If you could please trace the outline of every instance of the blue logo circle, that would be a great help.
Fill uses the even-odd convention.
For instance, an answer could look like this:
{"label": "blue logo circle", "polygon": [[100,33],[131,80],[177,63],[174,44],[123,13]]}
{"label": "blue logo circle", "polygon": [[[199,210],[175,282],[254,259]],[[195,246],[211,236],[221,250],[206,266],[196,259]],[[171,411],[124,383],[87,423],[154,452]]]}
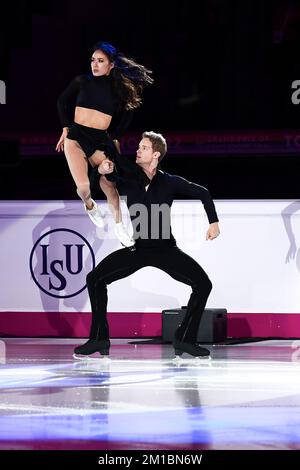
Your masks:
{"label": "blue logo circle", "polygon": [[[95,268],[95,258],[93,250],[89,242],[80,234],[74,230],[63,228],[58,228],[47,232],[40,237],[33,246],[30,256],[30,271],[35,284],[46,294],[52,297],[59,298],[68,298],[73,297],[81,293],[86,287],[86,274]],[[35,265],[32,264],[36,261]]]}

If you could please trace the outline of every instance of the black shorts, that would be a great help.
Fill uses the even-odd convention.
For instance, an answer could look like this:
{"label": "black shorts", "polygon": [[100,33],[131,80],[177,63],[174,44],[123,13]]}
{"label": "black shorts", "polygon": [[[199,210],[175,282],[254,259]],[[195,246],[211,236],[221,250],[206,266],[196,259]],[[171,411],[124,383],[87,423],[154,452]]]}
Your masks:
{"label": "black shorts", "polygon": [[87,158],[90,158],[95,152],[97,150],[103,151],[108,159],[114,160],[114,156],[117,151],[115,146],[109,136],[107,131],[88,127],[77,123],[74,123],[70,128],[67,137],[69,139],[77,141],[81,147]]}
{"label": "black shorts", "polygon": [[[142,184],[147,185],[150,181],[144,172],[135,164],[129,161],[126,157],[119,154],[115,145],[106,130],[101,130],[85,126],[75,123],[70,128],[67,137],[69,139],[77,141],[88,159],[95,153],[96,150],[103,151],[108,159],[114,162],[114,172],[105,176],[107,179],[114,182],[119,179],[131,177],[141,180]],[[91,185],[91,187],[95,188],[99,187],[99,179],[100,177],[97,166],[91,168],[89,165],[89,174]]]}

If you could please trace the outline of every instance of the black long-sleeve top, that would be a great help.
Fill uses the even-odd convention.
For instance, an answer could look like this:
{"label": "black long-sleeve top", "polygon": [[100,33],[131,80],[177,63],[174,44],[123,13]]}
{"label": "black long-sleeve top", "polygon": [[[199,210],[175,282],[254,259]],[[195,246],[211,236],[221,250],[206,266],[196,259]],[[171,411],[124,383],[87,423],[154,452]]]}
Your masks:
{"label": "black long-sleeve top", "polygon": [[130,215],[134,230],[134,238],[144,245],[152,245],[161,244],[163,240],[166,243],[177,244],[171,230],[171,218],[170,213],[172,204],[175,199],[187,198],[202,201],[210,224],[218,221],[218,219],[213,200],[208,190],[204,187],[189,181],[179,176],[171,175],[158,169],[156,174],[150,182],[143,170],[135,164],[132,165],[136,165],[134,172],[125,174],[124,178],[117,180],[117,186],[119,193],[127,198],[126,202],[129,209]]}
{"label": "black long-sleeve top", "polygon": [[70,127],[74,119],[75,106],[78,106],[96,110],[109,115],[113,117],[109,130],[110,137],[113,139],[120,139],[126,130],[132,118],[132,111],[120,110],[120,103],[114,91],[111,77],[106,75],[97,77],[91,75],[80,75],[74,78],[67,88],[62,92],[57,101],[57,106],[59,117],[62,127]]}

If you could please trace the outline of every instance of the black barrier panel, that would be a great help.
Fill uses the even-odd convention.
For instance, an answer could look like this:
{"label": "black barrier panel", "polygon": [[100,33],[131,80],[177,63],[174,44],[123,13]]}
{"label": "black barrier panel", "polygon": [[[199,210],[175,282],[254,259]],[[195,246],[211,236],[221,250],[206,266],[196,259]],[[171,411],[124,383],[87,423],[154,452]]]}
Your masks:
{"label": "black barrier panel", "polygon": [[[202,316],[199,328],[197,339],[198,342],[215,343],[225,341],[227,337],[227,310],[223,308],[212,309],[205,309]],[[186,306],[179,309],[175,309],[163,310],[162,327],[162,339],[167,342],[173,340],[175,331],[182,322],[187,310]]]}

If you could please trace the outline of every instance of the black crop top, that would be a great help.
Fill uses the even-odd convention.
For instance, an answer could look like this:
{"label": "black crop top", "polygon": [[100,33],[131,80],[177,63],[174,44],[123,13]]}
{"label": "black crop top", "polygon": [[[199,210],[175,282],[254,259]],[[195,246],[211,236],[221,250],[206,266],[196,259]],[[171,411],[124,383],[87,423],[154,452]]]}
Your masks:
{"label": "black crop top", "polygon": [[112,139],[118,139],[123,135],[129,124],[132,118],[132,111],[120,111],[118,101],[112,87],[111,77],[107,76],[102,76],[96,77],[92,75],[80,75],[75,78],[58,98],[57,103],[58,113],[62,127],[69,127],[73,121],[74,117],[74,112],[75,106],[78,106],[96,110],[114,117],[109,128],[109,133]]}

